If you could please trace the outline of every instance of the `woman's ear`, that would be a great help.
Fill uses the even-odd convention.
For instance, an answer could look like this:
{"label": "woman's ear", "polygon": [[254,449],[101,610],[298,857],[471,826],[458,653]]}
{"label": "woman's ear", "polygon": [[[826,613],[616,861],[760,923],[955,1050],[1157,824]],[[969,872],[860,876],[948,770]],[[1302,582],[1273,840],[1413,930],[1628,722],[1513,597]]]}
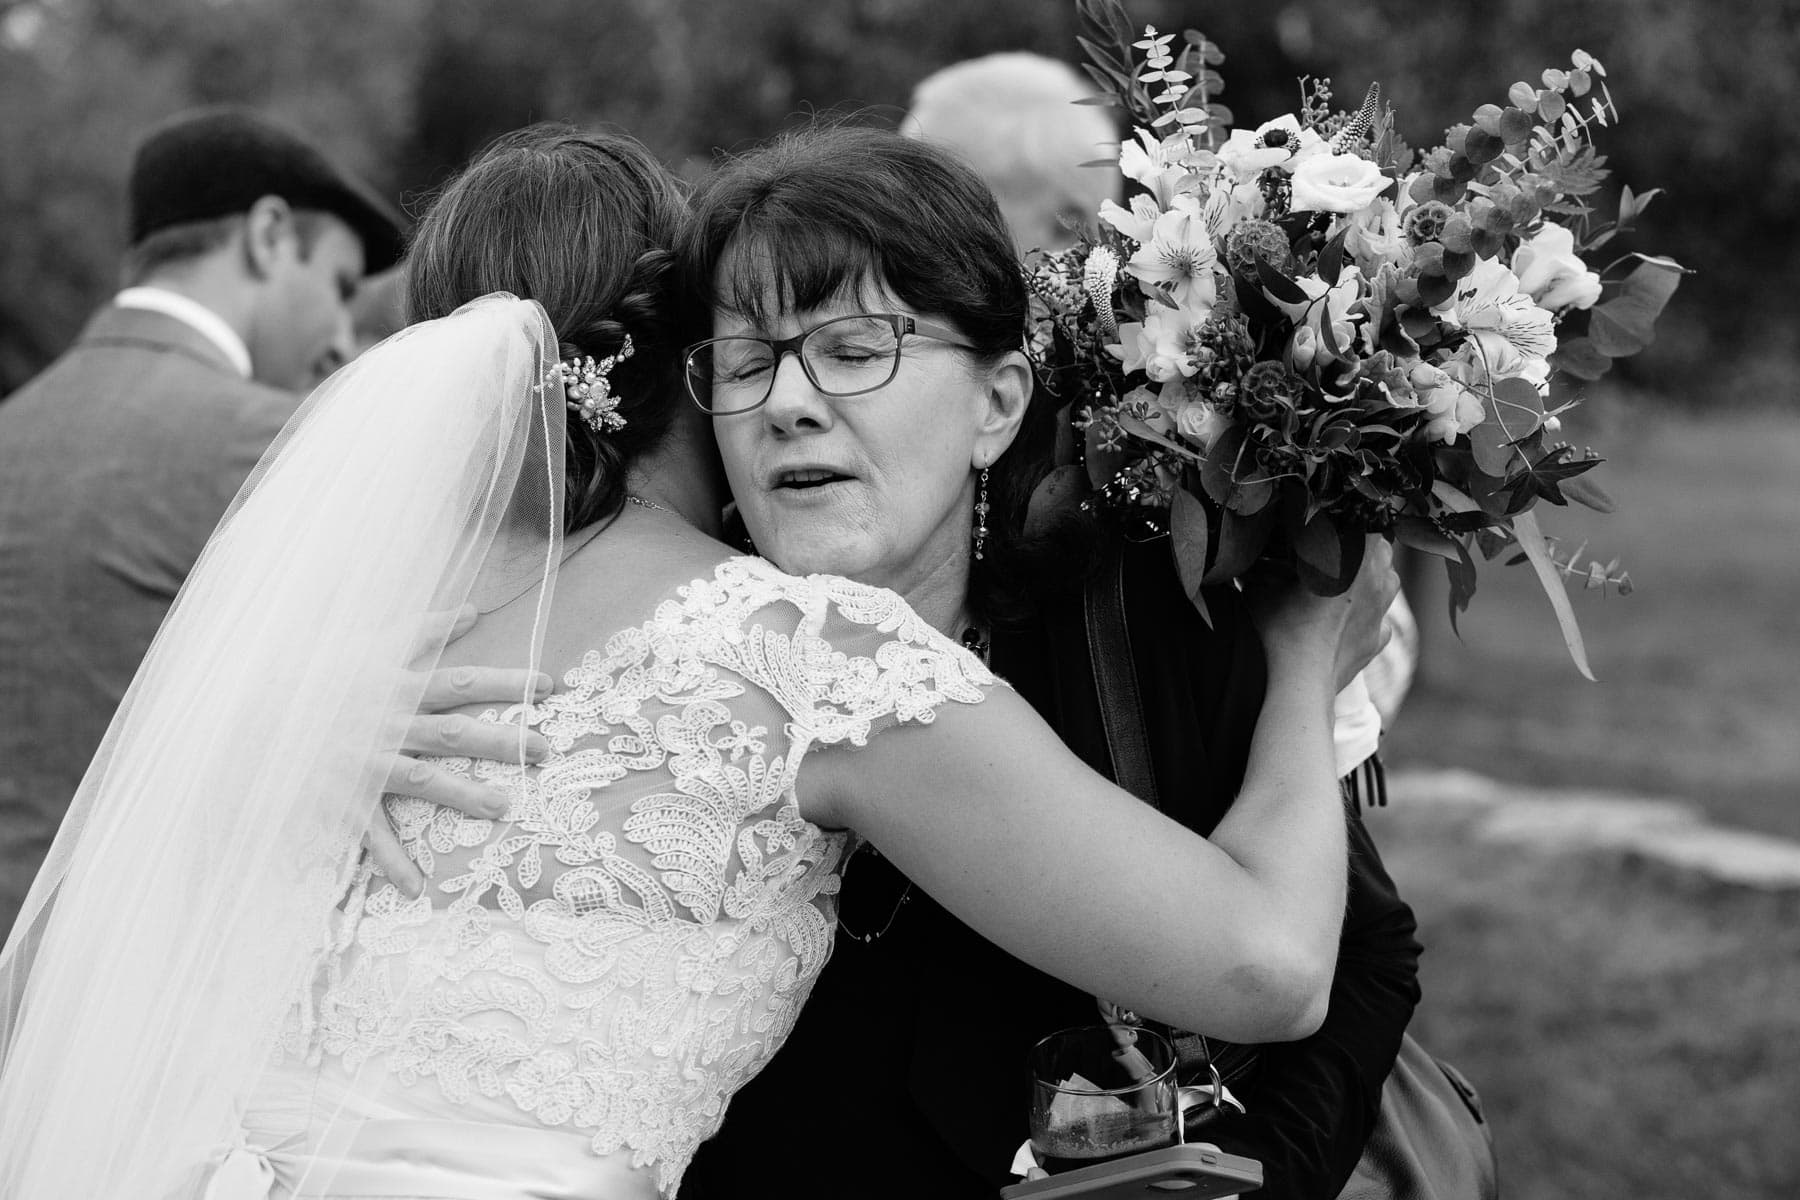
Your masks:
{"label": "woman's ear", "polygon": [[989,466],[1001,456],[1014,440],[1027,411],[1035,386],[1035,377],[1029,360],[1023,352],[1015,350],[1009,352],[986,371],[986,403],[975,441],[973,466],[978,469]]}

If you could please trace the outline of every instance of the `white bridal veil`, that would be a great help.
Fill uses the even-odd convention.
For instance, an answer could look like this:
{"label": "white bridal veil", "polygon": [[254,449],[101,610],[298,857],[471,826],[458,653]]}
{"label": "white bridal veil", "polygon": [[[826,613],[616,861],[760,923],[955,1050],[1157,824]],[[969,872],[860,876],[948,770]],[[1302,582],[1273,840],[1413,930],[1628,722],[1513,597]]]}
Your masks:
{"label": "white bridal veil", "polygon": [[177,599],[94,759],[0,960],[0,1196],[88,1199],[193,1195],[229,1143],[295,997],[327,948],[331,921],[378,801],[400,720],[412,712],[458,606],[538,589],[538,622],[505,665],[535,666],[561,541],[564,395],[543,378],[558,359],[555,334],[537,304],[495,294],[392,337],[332,377],[301,408],[246,483]]}

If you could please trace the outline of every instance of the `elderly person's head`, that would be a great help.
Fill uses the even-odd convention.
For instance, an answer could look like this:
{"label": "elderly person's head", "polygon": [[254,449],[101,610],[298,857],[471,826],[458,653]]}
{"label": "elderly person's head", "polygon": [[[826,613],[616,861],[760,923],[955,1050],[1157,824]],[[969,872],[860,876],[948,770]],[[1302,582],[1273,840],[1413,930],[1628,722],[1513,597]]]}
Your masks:
{"label": "elderly person's head", "polygon": [[[1111,165],[1119,134],[1106,108],[1076,103],[1096,93],[1067,63],[1030,53],[1009,52],[963,61],[937,71],[917,84],[902,132],[949,147],[973,165],[993,191],[1020,251],[1060,249],[1074,243],[1070,223],[1092,225],[1102,201],[1119,199],[1119,174]],[[1103,168],[1079,165],[1105,159],[1109,165]]]}
{"label": "elderly person's head", "polygon": [[682,244],[684,284],[709,313],[712,340],[689,356],[689,388],[712,422],[733,494],[757,549],[790,572],[833,572],[895,589],[940,626],[985,616],[1001,583],[1032,487],[1048,458],[1051,414],[1033,403],[1032,368],[1022,349],[1027,297],[1010,236],[988,190],[968,167],[939,148],[878,129],[826,125],[796,132],[723,165],[694,197],[694,214]]}

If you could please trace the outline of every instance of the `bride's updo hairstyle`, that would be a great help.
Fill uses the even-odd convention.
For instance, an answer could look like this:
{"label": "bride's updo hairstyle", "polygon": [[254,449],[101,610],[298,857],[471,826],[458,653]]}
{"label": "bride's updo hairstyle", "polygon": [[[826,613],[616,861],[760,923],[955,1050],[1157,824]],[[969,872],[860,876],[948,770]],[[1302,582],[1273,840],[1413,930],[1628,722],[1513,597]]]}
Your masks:
{"label": "bride's updo hairstyle", "polygon": [[573,412],[568,413],[566,528],[572,531],[615,514],[624,501],[625,466],[664,437],[684,400],[680,388],[680,332],[672,292],[675,281],[673,244],[687,211],[682,185],[639,142],[625,135],[541,123],[503,136],[491,144],[438,194],[416,228],[408,260],[407,306],[410,322],[438,318],[485,294],[502,290],[541,303],[560,339],[563,359],[614,356],[630,335],[634,354],[618,362],[608,376],[624,427],[599,433]]}
{"label": "bride's updo hairstyle", "polygon": [[[990,190],[973,169],[940,147],[875,127],[820,121],[722,163],[693,195],[693,213],[680,242],[682,285],[692,340],[710,337],[712,308],[737,313],[766,328],[778,314],[764,311],[771,296],[783,312],[813,310],[871,287],[887,291],[919,313],[944,317],[988,360],[1022,349],[1027,319],[1027,292],[1014,242]],[[1041,549],[1025,545],[1024,522],[1032,491],[1051,465],[1056,402],[1039,386],[1012,446],[989,468],[990,532],[985,558],[971,563],[969,606],[977,616],[991,621],[1020,611],[1023,590],[1043,557]]]}

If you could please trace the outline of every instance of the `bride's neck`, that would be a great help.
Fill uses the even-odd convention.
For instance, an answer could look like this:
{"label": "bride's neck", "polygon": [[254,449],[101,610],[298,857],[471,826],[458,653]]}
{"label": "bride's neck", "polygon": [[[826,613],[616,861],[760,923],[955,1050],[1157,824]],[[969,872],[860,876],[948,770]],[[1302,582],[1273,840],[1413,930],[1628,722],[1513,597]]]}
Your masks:
{"label": "bride's neck", "polygon": [[627,493],[676,512],[701,532],[718,540],[722,535],[722,514],[729,497],[722,466],[703,413],[684,411],[677,416],[668,433],[657,446],[639,455],[626,472]]}

